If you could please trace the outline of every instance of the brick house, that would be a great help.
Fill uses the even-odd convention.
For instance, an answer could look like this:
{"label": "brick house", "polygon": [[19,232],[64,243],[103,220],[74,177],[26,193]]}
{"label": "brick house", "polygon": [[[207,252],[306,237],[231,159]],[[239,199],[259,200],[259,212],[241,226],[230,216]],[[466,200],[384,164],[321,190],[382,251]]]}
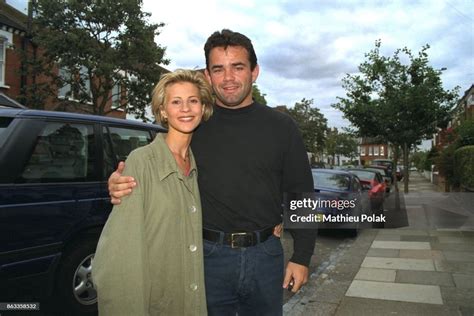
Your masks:
{"label": "brick house", "polygon": [[[31,54],[36,50],[36,54],[41,55],[41,48],[34,48],[27,35],[28,33],[28,16],[6,3],[6,0],[0,0],[0,95],[2,94],[11,100],[17,101],[22,91],[31,86],[33,76],[22,75],[20,71],[24,66],[20,57],[13,47],[19,47]],[[75,98],[70,86],[66,85],[62,87],[55,88],[51,78],[45,76],[34,79],[38,82],[46,83],[50,82],[55,92],[44,102],[44,109],[69,112],[88,113],[93,113],[90,104],[83,104],[78,102]],[[120,108],[122,97],[126,92],[122,90],[118,85],[109,93],[110,99],[106,105],[104,111],[109,113],[105,115],[125,119],[127,114],[125,110]],[[62,69],[54,69],[58,73],[62,72]],[[169,71],[163,68],[164,73]]]}
{"label": "brick house", "polygon": [[17,10],[5,3],[5,0],[0,0],[0,93],[2,93],[10,98],[15,100],[20,93],[22,86],[26,83],[26,78],[22,77],[19,72],[21,65],[19,57],[12,49],[13,46],[20,47],[25,47],[27,41],[25,37],[26,33],[26,15]]}
{"label": "brick house", "polygon": [[474,84],[472,84],[470,88],[466,90],[463,96],[459,101],[455,109],[455,117],[453,120],[453,127],[458,126],[463,120],[467,120],[474,119]]}
{"label": "brick house", "polygon": [[360,153],[360,161],[361,165],[369,165],[373,159],[389,159],[390,155],[390,149],[388,144],[384,144],[379,142],[373,138],[361,138],[359,147]]}
{"label": "brick house", "polygon": [[447,128],[441,129],[438,133],[434,134],[432,145],[440,150],[449,145],[453,140],[453,131],[456,127],[460,125],[462,121],[466,120],[470,120],[474,119],[474,84],[472,84],[471,87],[466,90],[464,94],[457,103],[456,107],[453,110],[454,115],[452,119],[449,123]]}

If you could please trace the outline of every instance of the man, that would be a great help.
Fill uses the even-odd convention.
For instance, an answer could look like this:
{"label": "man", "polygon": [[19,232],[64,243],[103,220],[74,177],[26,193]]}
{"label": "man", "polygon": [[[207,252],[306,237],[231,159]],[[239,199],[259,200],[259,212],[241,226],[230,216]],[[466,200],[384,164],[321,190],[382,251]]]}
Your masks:
{"label": "man", "polygon": [[[205,275],[207,303],[209,315],[281,315],[283,294],[281,288],[290,288],[295,293],[308,280],[308,265],[314,249],[316,232],[311,230],[291,230],[294,241],[294,253],[284,272],[283,250],[280,241],[274,234],[274,227],[281,223],[283,192],[313,192],[313,181],[304,145],[297,127],[291,117],[252,101],[252,85],[260,73],[256,55],[251,41],[245,35],[227,30],[211,34],[205,45],[206,68],[205,75],[212,85],[216,98],[216,103],[213,116],[195,131],[191,145],[198,167],[200,192],[202,201]],[[115,172],[108,181],[113,203],[118,202],[120,197],[129,193],[136,183],[125,177],[120,178],[120,172]]]}

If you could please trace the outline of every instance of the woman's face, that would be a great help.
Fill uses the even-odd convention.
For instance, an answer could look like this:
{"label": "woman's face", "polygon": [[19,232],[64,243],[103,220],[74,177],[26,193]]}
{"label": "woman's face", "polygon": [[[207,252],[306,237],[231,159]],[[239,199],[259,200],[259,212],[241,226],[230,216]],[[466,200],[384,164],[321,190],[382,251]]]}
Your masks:
{"label": "woman's face", "polygon": [[199,90],[194,84],[187,82],[180,82],[169,85],[166,89],[166,95],[164,108],[161,112],[162,117],[167,118],[169,131],[175,131],[187,134],[192,133],[201,121],[203,113],[203,105],[200,97]]}

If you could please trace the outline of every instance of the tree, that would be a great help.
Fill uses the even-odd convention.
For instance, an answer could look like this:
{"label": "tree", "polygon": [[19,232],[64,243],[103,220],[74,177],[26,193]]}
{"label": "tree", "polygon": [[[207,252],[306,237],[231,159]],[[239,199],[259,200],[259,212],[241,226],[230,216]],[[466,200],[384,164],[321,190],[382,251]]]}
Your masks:
{"label": "tree", "polygon": [[413,165],[420,171],[424,170],[424,166],[427,159],[428,153],[427,151],[417,151],[413,153],[411,157],[410,156],[411,164]]}
{"label": "tree", "polygon": [[[332,105],[343,112],[345,117],[357,128],[360,136],[371,137],[379,136],[385,141],[401,148],[404,156],[405,170],[408,170],[408,153],[411,148],[422,140],[436,132],[438,127],[446,126],[449,119],[449,112],[457,97],[457,88],[450,91],[443,88],[440,76],[444,69],[437,70],[429,65],[428,54],[429,45],[425,45],[416,56],[407,48],[399,49],[395,51],[392,57],[382,56],[380,52],[381,41],[376,41],[374,49],[365,55],[366,59],[359,67],[359,74],[352,75],[348,74],[343,80],[342,86],[346,91],[346,98],[338,97],[339,103]],[[404,177],[405,192],[408,192],[408,177]],[[395,157],[395,164],[399,158]]]}
{"label": "tree", "polygon": [[265,98],[266,94],[261,93],[261,92],[258,87],[257,84],[253,84],[252,89],[252,94],[253,100],[263,105],[267,105],[267,102]]}
{"label": "tree", "polygon": [[70,91],[68,95],[83,104],[90,104],[90,112],[101,115],[107,114],[106,106],[112,99],[119,100],[115,105],[144,119],[145,108],[150,102],[150,93],[163,71],[159,64],[168,64],[168,60],[164,58],[165,49],[155,43],[155,36],[159,35],[159,30],[164,24],[152,24],[147,21],[150,14],[141,11],[142,1],[130,0],[104,1],[73,1],[41,0],[36,3],[34,10],[36,14],[33,20],[31,36],[33,43],[44,51],[41,55],[45,62],[39,62],[49,67],[42,67],[41,72],[50,77],[58,88],[68,87]]}
{"label": "tree", "polygon": [[435,163],[441,175],[442,175],[446,178],[448,186],[446,186],[446,190],[450,190],[449,185],[453,186],[457,190],[461,183],[462,173],[458,170],[463,170],[465,166],[459,166],[459,163],[456,163],[456,153],[460,148],[474,145],[474,119],[461,121],[463,122],[453,130],[448,134],[451,139],[447,146],[440,151],[438,156],[434,160]]}
{"label": "tree", "polygon": [[327,128],[327,120],[321,112],[316,108],[311,106],[313,103],[313,99],[307,100],[304,98],[299,102],[295,103],[294,107],[289,109],[288,112],[296,122],[301,132],[307,151],[315,154],[323,151],[326,138]]}
{"label": "tree", "polygon": [[358,157],[358,143],[356,139],[351,135],[347,133],[339,133],[337,129],[335,128],[330,130],[327,134],[326,143],[326,153],[333,157],[333,164],[334,166],[336,156],[345,156],[353,160]]}

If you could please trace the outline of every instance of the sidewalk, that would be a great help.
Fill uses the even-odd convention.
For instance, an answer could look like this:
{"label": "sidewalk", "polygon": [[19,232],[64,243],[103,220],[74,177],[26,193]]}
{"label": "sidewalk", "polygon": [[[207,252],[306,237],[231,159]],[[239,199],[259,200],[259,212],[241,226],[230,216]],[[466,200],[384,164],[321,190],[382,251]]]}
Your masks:
{"label": "sidewalk", "polygon": [[[454,229],[413,229],[407,227],[397,229],[363,230],[357,239],[342,251],[332,264],[319,273],[314,273],[302,291],[291,298],[284,306],[284,315],[453,315],[474,315],[474,231]],[[410,190],[415,196],[419,192],[433,192],[438,189],[417,173],[411,173]],[[420,208],[415,199],[410,198],[406,206],[409,222]]]}

